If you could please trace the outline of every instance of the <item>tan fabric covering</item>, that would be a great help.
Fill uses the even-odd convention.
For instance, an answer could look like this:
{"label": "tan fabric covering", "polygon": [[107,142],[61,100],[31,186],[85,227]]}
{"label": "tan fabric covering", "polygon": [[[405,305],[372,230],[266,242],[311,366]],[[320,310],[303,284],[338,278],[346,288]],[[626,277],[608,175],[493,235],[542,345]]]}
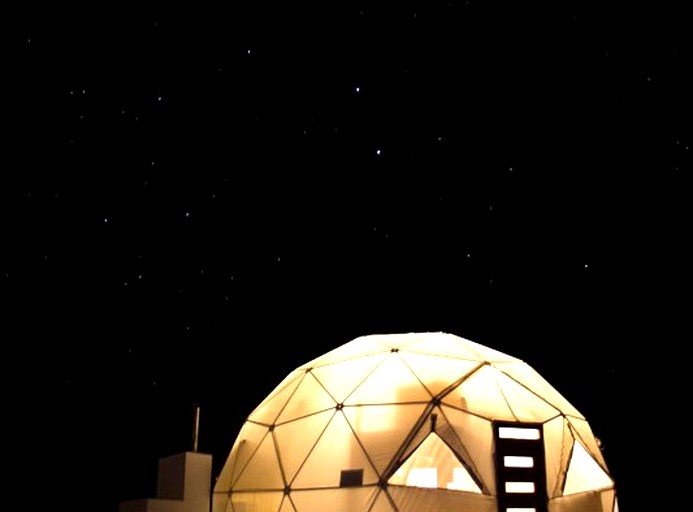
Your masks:
{"label": "tan fabric covering", "polygon": [[550,512],[616,512],[616,491],[597,441],[586,419],[555,389],[524,361],[446,332],[362,336],[355,339],[291,371],[249,416],[241,429],[216,483],[212,512],[356,512],[419,512],[452,510],[497,511],[494,435],[494,421],[538,425],[542,431]]}

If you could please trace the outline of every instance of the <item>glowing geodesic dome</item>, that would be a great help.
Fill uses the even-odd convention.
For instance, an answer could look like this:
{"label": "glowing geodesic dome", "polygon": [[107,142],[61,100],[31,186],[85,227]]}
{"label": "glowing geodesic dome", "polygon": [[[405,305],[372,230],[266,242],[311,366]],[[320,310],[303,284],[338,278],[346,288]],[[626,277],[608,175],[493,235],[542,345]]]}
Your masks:
{"label": "glowing geodesic dome", "polygon": [[361,336],[292,371],[248,417],[243,425],[214,487],[213,512],[325,512],[384,511],[419,512],[456,510],[494,512],[617,512],[616,488],[594,435],[585,417],[529,365],[516,358],[446,332]]}

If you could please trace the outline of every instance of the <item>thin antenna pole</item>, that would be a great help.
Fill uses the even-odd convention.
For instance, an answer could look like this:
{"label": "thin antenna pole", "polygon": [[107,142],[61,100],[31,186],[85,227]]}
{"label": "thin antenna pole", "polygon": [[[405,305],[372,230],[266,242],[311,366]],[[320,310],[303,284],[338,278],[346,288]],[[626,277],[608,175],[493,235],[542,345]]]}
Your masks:
{"label": "thin antenna pole", "polygon": [[200,407],[198,404],[194,404],[194,417],[193,426],[192,447],[192,451],[197,453],[198,449],[199,424],[200,412]]}

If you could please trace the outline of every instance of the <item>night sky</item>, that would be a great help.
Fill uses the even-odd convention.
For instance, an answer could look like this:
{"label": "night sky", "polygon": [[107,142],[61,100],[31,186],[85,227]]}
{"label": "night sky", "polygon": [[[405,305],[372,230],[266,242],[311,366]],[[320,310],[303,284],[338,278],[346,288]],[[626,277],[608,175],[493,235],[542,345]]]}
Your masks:
{"label": "night sky", "polygon": [[539,4],[431,0],[384,6],[370,2],[199,5],[68,7],[29,6],[4,18],[11,41],[3,61],[3,161],[0,176],[0,278],[5,426],[17,493],[61,510],[115,512],[120,500],[155,496],[157,458],[190,449],[194,403],[201,406],[199,450],[213,455],[216,477],[245,417],[292,369],[360,335],[420,331],[448,331],[526,360],[590,420],[617,483],[623,510],[635,507],[645,478],[664,479],[664,472],[646,476],[630,433],[666,435],[665,424],[647,418],[648,411],[666,409],[685,387],[681,350],[691,339],[682,322],[688,298],[692,96],[690,16],[660,1],[590,7],[574,1]]}

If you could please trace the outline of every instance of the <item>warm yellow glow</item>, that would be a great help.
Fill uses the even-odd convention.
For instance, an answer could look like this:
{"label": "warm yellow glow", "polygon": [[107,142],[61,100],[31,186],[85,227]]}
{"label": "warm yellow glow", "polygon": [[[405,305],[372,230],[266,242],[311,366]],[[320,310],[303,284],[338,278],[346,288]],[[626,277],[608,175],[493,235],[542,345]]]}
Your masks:
{"label": "warm yellow glow", "polygon": [[358,432],[371,433],[386,431],[392,431],[396,424],[397,414],[396,416],[397,408],[394,406],[370,406],[366,407],[352,407],[348,410],[352,413],[352,419],[354,427]]}
{"label": "warm yellow glow", "polygon": [[539,429],[535,428],[519,427],[499,427],[498,432],[500,438],[509,439],[534,440],[540,439],[540,433]]}
{"label": "warm yellow glow", "polygon": [[390,479],[389,483],[393,485],[401,485],[436,488],[481,493],[482,491],[467,470],[457,458],[453,452],[440,438],[437,434],[431,433],[401,466]]}
{"label": "warm yellow glow", "polygon": [[447,488],[453,490],[459,490],[476,492],[480,492],[480,491],[476,483],[471,477],[466,469],[461,467],[453,468],[453,480],[447,484]]}
{"label": "warm yellow glow", "polygon": [[307,363],[288,374],[249,415],[214,486],[214,500],[210,512],[268,512],[341,512],[401,510],[408,512],[454,511],[517,512],[595,512],[619,512],[615,487],[598,442],[586,420],[561,395],[521,360],[495,353],[446,333],[406,333],[361,337]]}
{"label": "warm yellow glow", "polygon": [[505,482],[505,491],[508,493],[535,493],[535,487],[534,482]]}
{"label": "warm yellow glow", "polygon": [[525,456],[504,456],[504,467],[528,468],[532,468],[534,465],[534,461],[533,457]]}
{"label": "warm yellow glow", "polygon": [[573,494],[589,490],[601,489],[613,485],[612,480],[586,450],[581,443],[576,441],[574,444],[573,451],[566,478],[564,490],[564,495]]}
{"label": "warm yellow glow", "polygon": [[409,472],[406,482],[407,486],[431,488],[437,488],[437,468],[412,468]]}

